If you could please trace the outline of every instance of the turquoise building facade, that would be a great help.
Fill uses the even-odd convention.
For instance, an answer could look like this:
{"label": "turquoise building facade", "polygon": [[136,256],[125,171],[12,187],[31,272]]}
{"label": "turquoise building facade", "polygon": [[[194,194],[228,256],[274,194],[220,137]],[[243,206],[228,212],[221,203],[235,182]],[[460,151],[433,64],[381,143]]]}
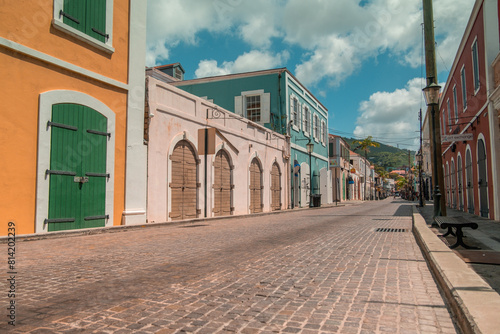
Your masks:
{"label": "turquoise building facade", "polygon": [[[285,68],[276,69],[172,82],[171,84],[194,95],[204,98],[227,110],[253,121],[281,134],[289,136],[290,144],[289,156],[291,168],[289,175],[290,197],[289,207],[305,207],[310,205],[311,191],[313,196],[321,194],[321,203],[331,202],[331,173],[328,169],[329,165],[328,150],[328,109],[317,99]],[[313,152],[309,155],[307,148],[308,143],[313,143]],[[310,182],[310,173],[312,169],[312,188]]]}

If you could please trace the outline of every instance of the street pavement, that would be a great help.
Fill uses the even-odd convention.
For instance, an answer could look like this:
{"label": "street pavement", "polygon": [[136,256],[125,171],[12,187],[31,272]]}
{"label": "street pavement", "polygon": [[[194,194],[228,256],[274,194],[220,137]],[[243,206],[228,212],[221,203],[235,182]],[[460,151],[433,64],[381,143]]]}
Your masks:
{"label": "street pavement", "polygon": [[[78,235],[16,242],[16,302],[15,327],[8,324],[6,306],[0,325],[0,332],[41,333],[373,333],[457,333],[447,308],[412,233],[412,204],[401,200],[388,199],[354,205],[289,211],[277,214],[201,220],[183,224],[168,224],[90,235]],[[0,296],[1,305],[8,305],[7,286]],[[5,270],[1,275],[4,282],[8,277]]]}

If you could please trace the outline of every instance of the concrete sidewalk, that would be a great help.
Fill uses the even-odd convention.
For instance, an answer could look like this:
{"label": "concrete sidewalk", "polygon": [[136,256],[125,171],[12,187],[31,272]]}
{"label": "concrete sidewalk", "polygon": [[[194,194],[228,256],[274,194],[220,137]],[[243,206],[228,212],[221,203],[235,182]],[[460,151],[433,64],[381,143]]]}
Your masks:
{"label": "concrete sidewalk", "polygon": [[461,216],[480,225],[478,230],[464,229],[465,243],[471,246],[480,247],[480,250],[467,250],[459,246],[453,250],[448,245],[454,242],[454,237],[450,236],[446,238],[439,236],[446,231],[432,227],[433,205],[429,202],[422,208],[414,206],[413,212],[414,234],[449,305],[456,321],[464,333],[499,333],[500,321],[498,314],[500,307],[500,260],[500,222],[490,220],[459,211],[447,208],[449,217]]}

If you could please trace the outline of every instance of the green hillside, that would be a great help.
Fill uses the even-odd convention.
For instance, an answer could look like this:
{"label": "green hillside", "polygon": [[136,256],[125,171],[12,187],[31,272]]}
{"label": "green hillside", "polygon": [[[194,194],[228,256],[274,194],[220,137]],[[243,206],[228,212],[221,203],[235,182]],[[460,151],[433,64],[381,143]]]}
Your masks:
{"label": "green hillside", "polygon": [[[377,166],[383,167],[387,171],[395,169],[399,169],[409,165],[409,156],[408,152],[410,152],[410,162],[413,163],[415,151],[410,151],[379,143],[381,147],[370,147],[368,154],[369,160]],[[352,143],[357,139],[349,138],[343,138],[350,146],[353,151],[358,146]],[[358,149],[354,151],[364,156],[364,151]]]}

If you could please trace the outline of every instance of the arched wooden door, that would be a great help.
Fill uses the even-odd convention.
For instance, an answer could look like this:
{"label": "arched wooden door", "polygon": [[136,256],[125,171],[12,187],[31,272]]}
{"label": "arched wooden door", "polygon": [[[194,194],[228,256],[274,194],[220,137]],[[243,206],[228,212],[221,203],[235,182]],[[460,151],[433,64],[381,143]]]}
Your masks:
{"label": "arched wooden door", "polygon": [[197,189],[198,185],[197,180],[197,160],[193,147],[186,141],[182,139],[175,147],[171,156],[172,166],[171,181],[169,185],[171,190],[171,211],[169,215],[173,220],[177,220],[193,218],[197,218]]}
{"label": "arched wooden door", "polygon": [[214,216],[226,216],[231,214],[231,191],[232,187],[231,180],[231,170],[230,165],[229,158],[228,154],[224,151],[220,150],[215,157],[214,166],[214,182],[213,186],[214,192],[214,209],[213,207]]}
{"label": "arched wooden door", "polygon": [[271,204],[271,208],[273,211],[282,209],[281,208],[281,173],[279,167],[275,162],[272,167],[271,174],[271,198],[272,202]]}
{"label": "arched wooden door", "polygon": [[488,196],[488,189],[487,166],[487,160],[484,142],[481,138],[478,142],[478,162],[477,160],[478,168],[478,179],[479,193],[480,215],[483,217],[489,217]]}
{"label": "arched wooden door", "polygon": [[250,192],[250,213],[255,213],[262,212],[262,206],[263,208],[262,199],[262,170],[259,161],[255,158],[251,161],[250,170],[250,184],[249,188]]}

